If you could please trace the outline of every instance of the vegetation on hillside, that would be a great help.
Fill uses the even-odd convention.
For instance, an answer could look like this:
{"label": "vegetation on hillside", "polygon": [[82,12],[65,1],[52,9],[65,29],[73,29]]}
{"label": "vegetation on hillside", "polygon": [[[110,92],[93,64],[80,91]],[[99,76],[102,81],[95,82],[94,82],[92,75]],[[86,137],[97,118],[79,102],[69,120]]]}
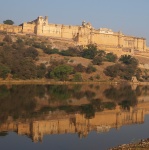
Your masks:
{"label": "vegetation on hillside", "polygon": [[[112,80],[116,78],[116,79],[131,80],[132,76],[136,76],[138,80],[142,81],[144,80],[140,69],[138,69],[138,64],[139,64],[137,59],[129,55],[123,55],[118,59],[117,55],[111,52],[107,53],[102,50],[98,50],[97,46],[90,44],[85,47],[78,46],[76,47],[70,47],[66,50],[61,50],[54,48],[47,42],[41,41],[34,37],[30,38],[20,38],[19,36],[14,39],[10,35],[6,34],[2,41],[0,43],[0,78],[7,79],[38,79],[45,78],[54,80],[67,81],[76,81],[74,82],[84,81],[82,73],[88,75],[88,80],[95,81],[93,80],[100,81],[100,73],[104,74]],[[63,56],[63,60],[50,59],[50,61],[46,63],[39,62],[40,58],[38,49],[42,50],[44,53],[49,55],[56,54]],[[88,65],[84,66],[83,63],[73,63],[73,59],[69,60],[69,59],[74,57],[81,57],[89,60],[90,62]],[[100,68],[106,62],[111,62],[112,65],[106,67],[103,72],[99,72],[97,68]],[[93,74],[95,73],[97,74],[93,76],[89,76],[89,74]]]}

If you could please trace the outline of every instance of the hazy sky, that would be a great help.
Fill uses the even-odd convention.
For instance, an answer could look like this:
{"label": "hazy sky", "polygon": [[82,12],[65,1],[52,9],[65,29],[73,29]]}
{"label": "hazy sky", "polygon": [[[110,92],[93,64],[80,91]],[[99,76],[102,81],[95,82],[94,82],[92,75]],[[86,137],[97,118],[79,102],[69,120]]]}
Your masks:
{"label": "hazy sky", "polygon": [[49,16],[49,23],[65,24],[74,25],[81,25],[81,22],[84,20],[91,23],[94,28],[99,28],[104,27],[109,28],[116,32],[121,31],[127,35],[132,35],[140,37],[145,37],[147,40],[147,45],[149,45],[149,0],[0,0],[1,4],[0,5],[0,23],[7,19],[14,20],[15,24],[19,24],[36,19],[39,16]]}

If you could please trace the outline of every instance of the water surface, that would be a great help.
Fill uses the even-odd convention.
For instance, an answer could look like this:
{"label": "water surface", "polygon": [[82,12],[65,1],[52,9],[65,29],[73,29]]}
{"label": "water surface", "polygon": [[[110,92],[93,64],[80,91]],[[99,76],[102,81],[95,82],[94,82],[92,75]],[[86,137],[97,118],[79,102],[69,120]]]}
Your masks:
{"label": "water surface", "polygon": [[34,150],[32,149],[57,150],[105,150],[111,147],[132,142],[136,142],[141,139],[148,138],[149,136],[149,86],[141,86],[119,85],[112,86],[110,85],[99,85],[94,85],[18,85],[8,86],[4,85],[0,86],[0,141],[1,149],[5,150],[9,149]]}

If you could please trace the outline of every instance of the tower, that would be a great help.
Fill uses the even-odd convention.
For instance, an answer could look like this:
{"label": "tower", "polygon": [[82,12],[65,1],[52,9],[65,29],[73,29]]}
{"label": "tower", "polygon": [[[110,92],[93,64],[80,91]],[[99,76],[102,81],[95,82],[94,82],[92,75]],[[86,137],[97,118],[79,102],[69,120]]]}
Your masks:
{"label": "tower", "polygon": [[48,24],[48,16],[42,17],[43,16],[39,16],[37,19],[37,35],[43,35],[46,31]]}

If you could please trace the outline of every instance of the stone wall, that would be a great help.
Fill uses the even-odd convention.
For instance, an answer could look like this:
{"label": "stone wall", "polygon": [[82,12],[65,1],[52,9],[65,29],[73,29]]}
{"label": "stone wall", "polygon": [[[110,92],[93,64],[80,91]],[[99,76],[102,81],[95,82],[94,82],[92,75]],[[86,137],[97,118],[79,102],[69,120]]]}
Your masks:
{"label": "stone wall", "polygon": [[118,48],[131,50],[132,49],[141,51],[145,51],[147,50],[146,43],[146,39],[137,37],[123,35],[121,32],[114,32],[110,29],[105,28],[95,29],[94,29],[90,23],[85,23],[85,21],[82,22],[82,25],[75,26],[59,24],[49,24],[48,19],[48,17],[44,17],[40,16],[35,20],[30,22],[24,23],[22,25],[18,26],[4,25],[0,25],[0,30],[2,31],[18,33],[21,32],[27,34],[34,34],[42,36],[46,36],[64,39],[69,39],[74,41],[79,45],[96,44],[101,47],[106,48],[102,50],[111,48],[115,48],[115,50],[120,49]]}
{"label": "stone wall", "polygon": [[3,31],[13,33],[17,33],[22,32],[22,27],[20,26],[15,26],[3,24],[0,24],[0,31]]}

